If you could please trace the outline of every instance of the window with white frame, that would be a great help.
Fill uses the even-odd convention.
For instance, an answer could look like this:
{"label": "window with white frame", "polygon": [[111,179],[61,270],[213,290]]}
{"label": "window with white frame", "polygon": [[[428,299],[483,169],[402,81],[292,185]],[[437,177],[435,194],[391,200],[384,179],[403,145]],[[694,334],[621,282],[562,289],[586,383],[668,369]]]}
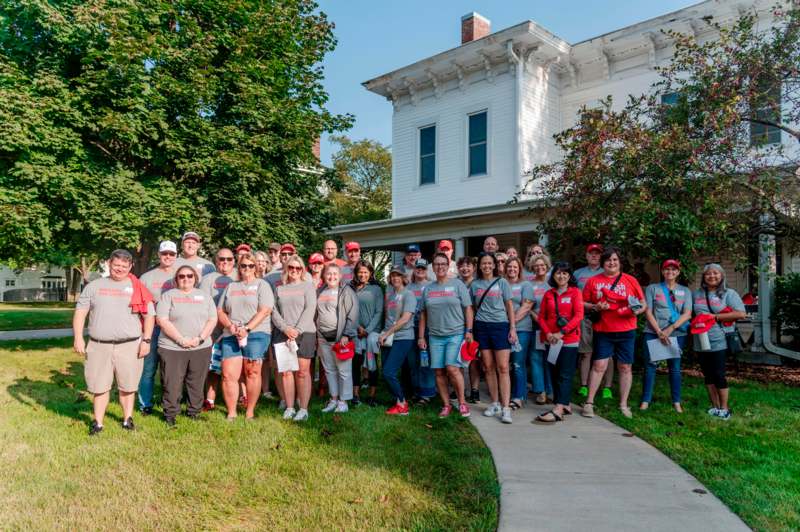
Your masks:
{"label": "window with white frame", "polygon": [[[754,118],[768,122],[777,123],[781,123],[781,86],[779,84],[763,91],[755,105]],[[779,144],[781,141],[781,130],[777,127],[763,123],[750,122],[750,146],[760,146],[774,144]]]}
{"label": "window with white frame", "polygon": [[419,185],[433,184],[436,180],[436,125],[429,125],[419,129]]}
{"label": "window with white frame", "polygon": [[488,169],[488,131],[487,112],[486,110],[468,115],[468,176],[485,175]]}

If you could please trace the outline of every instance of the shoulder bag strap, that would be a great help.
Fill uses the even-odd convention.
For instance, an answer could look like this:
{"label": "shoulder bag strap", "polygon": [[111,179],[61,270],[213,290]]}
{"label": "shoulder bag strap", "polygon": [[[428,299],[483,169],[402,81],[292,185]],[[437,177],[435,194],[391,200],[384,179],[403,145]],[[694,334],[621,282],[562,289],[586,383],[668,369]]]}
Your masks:
{"label": "shoulder bag strap", "polygon": [[500,278],[501,277],[497,277],[487,288],[482,295],[476,307],[475,312],[476,316],[485,298],[488,294],[488,293],[495,284],[499,282]]}
{"label": "shoulder bag strap", "polygon": [[669,291],[663,281],[660,285],[670,310],[672,323],[676,322],[679,319],[680,315],[670,295]]}

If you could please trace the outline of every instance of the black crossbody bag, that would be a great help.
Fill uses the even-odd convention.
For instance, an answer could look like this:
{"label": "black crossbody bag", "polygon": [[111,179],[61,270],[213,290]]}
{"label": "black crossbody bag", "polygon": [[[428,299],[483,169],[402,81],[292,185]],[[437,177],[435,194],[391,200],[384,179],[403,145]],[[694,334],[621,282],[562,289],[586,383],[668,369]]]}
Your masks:
{"label": "black crossbody bag", "polygon": [[[741,339],[736,325],[734,321],[734,330],[731,332],[724,332],[725,336],[728,353],[730,355],[736,355],[742,352],[743,350]],[[705,289],[705,296],[708,308],[712,314],[717,315],[713,310],[710,303],[708,291],[709,290]],[[723,325],[718,324],[721,329]]]}
{"label": "black crossbody bag", "polygon": [[499,282],[500,278],[501,277],[497,277],[487,288],[484,293],[479,300],[477,305],[475,309],[475,316],[477,317],[478,312],[485,298],[488,294],[491,289],[495,284]]}
{"label": "black crossbody bag", "polygon": [[[588,318],[592,323],[596,323],[600,321],[601,317],[600,311],[596,309],[591,309],[587,314]],[[622,272],[620,272],[611,286],[609,291],[613,291],[621,279],[622,275]]]}

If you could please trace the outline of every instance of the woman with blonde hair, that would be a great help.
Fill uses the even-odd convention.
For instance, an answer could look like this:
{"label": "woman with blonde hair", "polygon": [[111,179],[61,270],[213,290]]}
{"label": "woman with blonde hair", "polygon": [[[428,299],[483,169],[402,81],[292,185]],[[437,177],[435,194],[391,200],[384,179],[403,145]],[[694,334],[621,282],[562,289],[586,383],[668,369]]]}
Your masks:
{"label": "woman with blonde hair", "polygon": [[262,251],[257,251],[253,253],[256,264],[256,277],[260,278],[264,278],[270,273],[272,269],[272,265],[268,255]]}
{"label": "woman with blonde hair", "polygon": [[[297,421],[304,421],[308,419],[308,408],[312,386],[310,368],[316,352],[316,327],[314,320],[316,309],[316,288],[307,280],[308,274],[302,258],[295,254],[288,258],[284,265],[281,278],[281,284],[275,288],[275,308],[272,315],[275,328],[274,335],[274,345],[292,340],[297,347],[298,371],[288,370],[280,372],[284,399],[286,407],[282,418]],[[298,401],[299,409],[295,411],[295,397]]]}
{"label": "woman with blonde hair", "polygon": [[[535,402],[540,405],[545,404],[549,398],[553,398],[553,393],[550,372],[546,360],[546,347],[540,335],[535,335],[530,344],[528,355],[533,391],[536,396]],[[532,255],[528,260],[527,265],[534,278],[530,281],[533,288],[533,306],[531,310],[534,324],[537,324],[544,294],[551,288],[548,282],[551,265],[549,256],[542,254]]]}

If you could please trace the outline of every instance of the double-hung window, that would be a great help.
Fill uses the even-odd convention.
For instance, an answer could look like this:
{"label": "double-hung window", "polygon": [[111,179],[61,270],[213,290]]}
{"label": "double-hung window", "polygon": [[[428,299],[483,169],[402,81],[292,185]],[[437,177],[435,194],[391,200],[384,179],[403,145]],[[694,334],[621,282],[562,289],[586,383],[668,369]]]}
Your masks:
{"label": "double-hung window", "polygon": [[[767,89],[758,97],[754,103],[754,107],[753,114],[756,119],[774,123],[781,123],[781,84],[776,85]],[[760,146],[772,144],[779,144],[781,141],[781,130],[777,127],[761,123],[750,122],[750,146]]]}
{"label": "double-hung window", "polygon": [[468,176],[484,175],[487,174],[488,162],[488,136],[487,111],[482,111],[468,115]]}
{"label": "double-hung window", "polygon": [[420,185],[433,184],[436,180],[436,125],[432,125],[419,128],[419,181]]}

